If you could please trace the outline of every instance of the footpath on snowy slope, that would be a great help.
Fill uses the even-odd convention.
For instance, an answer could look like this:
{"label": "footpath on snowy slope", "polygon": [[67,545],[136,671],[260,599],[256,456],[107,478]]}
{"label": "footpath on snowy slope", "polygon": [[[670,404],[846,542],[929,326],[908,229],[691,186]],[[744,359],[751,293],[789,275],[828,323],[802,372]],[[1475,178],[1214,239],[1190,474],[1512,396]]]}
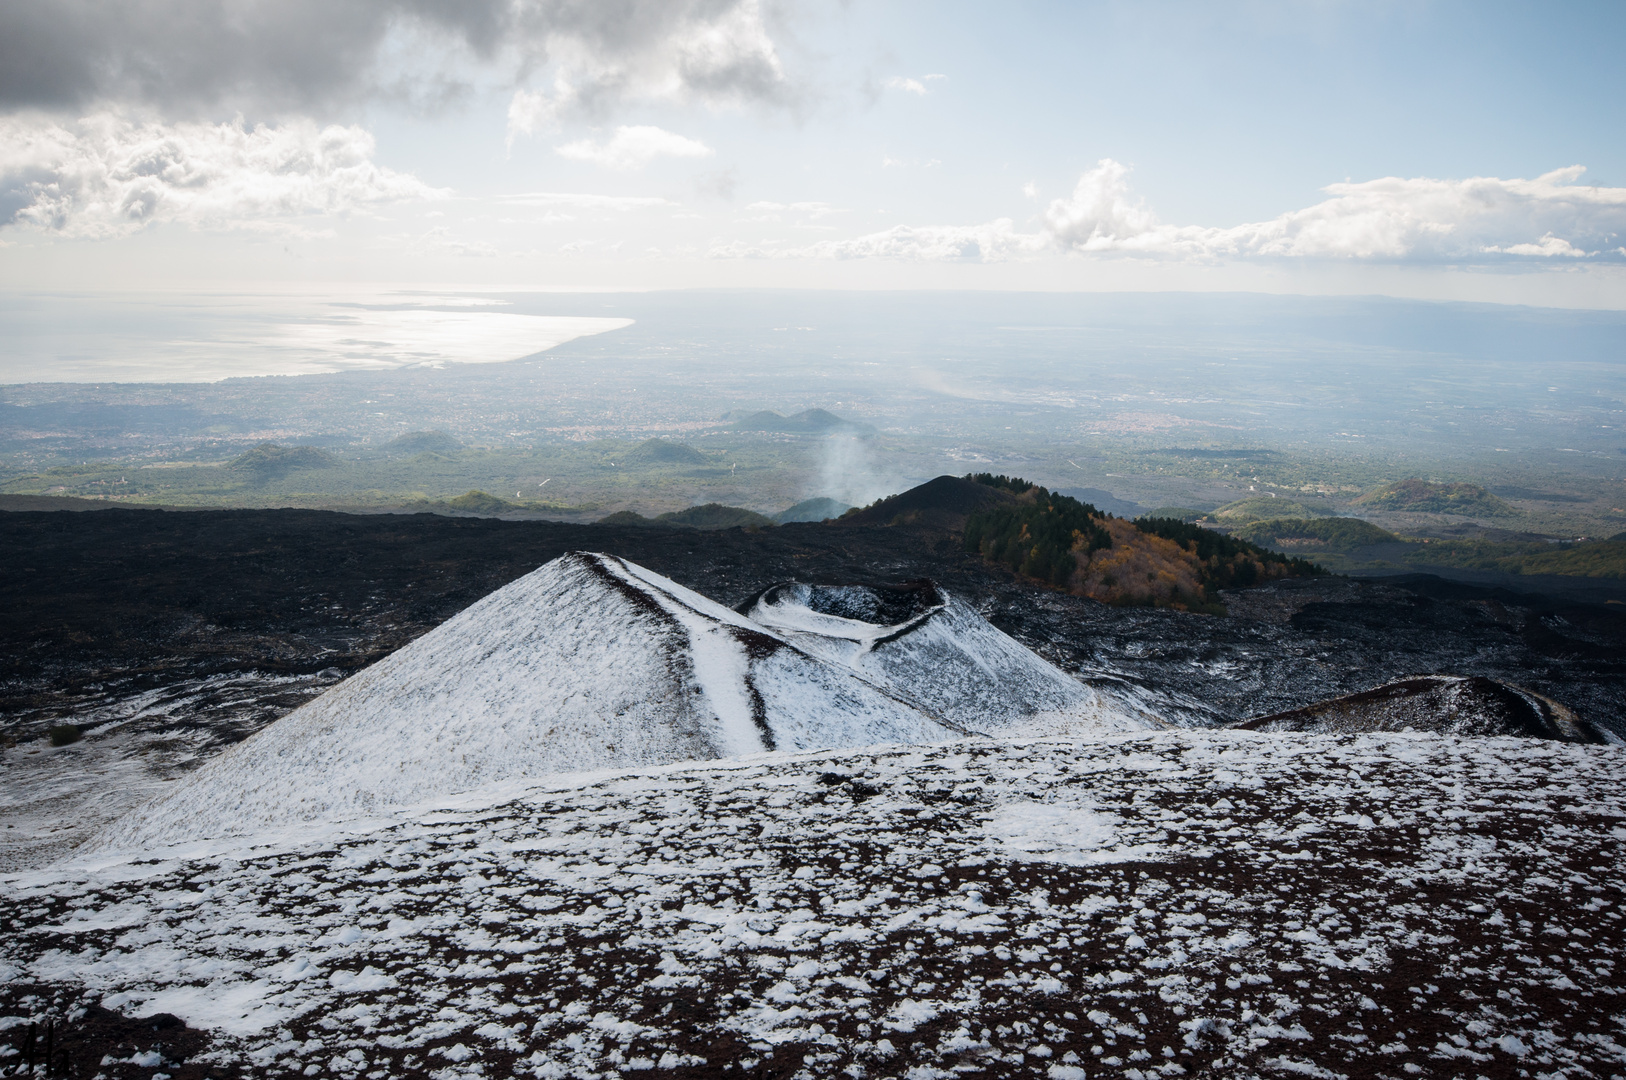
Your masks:
{"label": "footpath on snowy slope", "polygon": [[[59,868],[0,878],[0,1039],[17,1046],[26,1020],[88,1012],[59,1030],[60,1047],[106,1077],[186,1076],[493,1077],[1080,1077],[1613,1076],[1626,1072],[1625,1017],[1626,757],[1620,750],[1511,739],[1461,740],[1422,735],[1325,736],[1180,731],[1079,741],[962,742],[712,763],[550,786],[414,815],[373,831],[183,860]],[[100,1040],[96,1004],[131,1016],[172,1012],[192,1027]]]}
{"label": "footpath on snowy slope", "polygon": [[[88,848],[136,850],[202,838],[245,835],[302,822],[364,817],[506,780],[737,756],[768,751],[943,741],[965,735],[968,729],[936,711],[943,690],[985,684],[976,711],[996,729],[1039,719],[1077,734],[1148,726],[1100,706],[1087,689],[964,609],[952,625],[940,618],[908,637],[926,642],[927,656],[905,643],[887,647],[905,661],[887,672],[821,659],[771,630],[664,577],[613,556],[577,552],[563,556],[488,596],[416,641],[224,752],[88,842]],[[953,683],[931,679],[921,660],[952,652]]]}

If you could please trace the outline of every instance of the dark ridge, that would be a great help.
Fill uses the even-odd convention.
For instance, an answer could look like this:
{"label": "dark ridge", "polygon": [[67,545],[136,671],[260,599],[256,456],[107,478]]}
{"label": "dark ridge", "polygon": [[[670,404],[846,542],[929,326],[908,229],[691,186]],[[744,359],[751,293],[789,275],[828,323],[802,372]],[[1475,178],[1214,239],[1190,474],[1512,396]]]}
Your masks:
{"label": "dark ridge", "polygon": [[657,527],[661,526],[708,530],[771,526],[775,524],[773,519],[746,509],[711,503],[659,515],[652,519],[630,510],[618,511],[598,520],[594,525],[607,526]]}
{"label": "dark ridge", "polygon": [[1579,719],[1570,709],[1552,699],[1509,683],[1480,676],[1430,675],[1391,682],[1369,690],[1254,719],[1234,725],[1239,728],[1267,732],[1299,732],[1338,734],[1411,730],[1465,737],[1516,736],[1601,745],[1609,741],[1592,725]]}
{"label": "dark ridge", "polygon": [[840,519],[843,524],[877,525],[918,524],[958,531],[963,528],[968,517],[977,511],[996,506],[1013,504],[1017,498],[1012,492],[968,479],[945,475],[894,496],[880,500],[860,510],[851,511]]}
{"label": "dark ridge", "polygon": [[522,508],[518,505],[480,490],[472,490],[460,496],[447,500],[418,500],[405,504],[404,509],[432,512],[470,514],[481,516],[494,516]]}
{"label": "dark ridge", "polygon": [[773,519],[746,509],[717,503],[709,503],[683,510],[661,514],[654,520],[658,523],[701,529],[718,529],[773,526]]}

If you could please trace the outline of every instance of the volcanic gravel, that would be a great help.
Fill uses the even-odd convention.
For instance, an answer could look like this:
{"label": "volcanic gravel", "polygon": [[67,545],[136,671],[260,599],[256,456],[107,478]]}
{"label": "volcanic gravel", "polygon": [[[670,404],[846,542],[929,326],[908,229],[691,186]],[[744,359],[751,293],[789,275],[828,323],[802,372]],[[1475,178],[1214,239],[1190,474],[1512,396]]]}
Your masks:
{"label": "volcanic gravel", "polygon": [[1620,1076],[1626,1073],[1622,905],[1626,900],[1626,756],[1618,750],[1528,740],[1185,731],[1088,741],[968,742],[717,762],[503,788],[363,826],[87,861],[0,878],[1,1062],[15,1062],[29,1024],[53,1022],[57,1049],[82,1076],[595,1077],[1213,1077]]}

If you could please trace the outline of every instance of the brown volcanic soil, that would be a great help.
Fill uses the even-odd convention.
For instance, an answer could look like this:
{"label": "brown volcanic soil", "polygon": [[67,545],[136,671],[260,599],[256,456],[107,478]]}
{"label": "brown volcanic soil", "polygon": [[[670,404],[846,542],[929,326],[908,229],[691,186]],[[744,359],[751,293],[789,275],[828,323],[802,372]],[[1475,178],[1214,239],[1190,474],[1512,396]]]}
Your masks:
{"label": "brown volcanic soil", "polygon": [[[758,531],[636,528],[413,515],[355,515],[301,510],[176,512],[111,509],[92,514],[29,512],[0,514],[0,544],[8,555],[0,595],[0,735],[30,740],[64,717],[94,724],[129,714],[128,702],[178,695],[164,722],[182,728],[201,720],[233,742],[347,674],[389,653],[489,592],[570,549],[601,550],[624,556],[727,604],[736,604],[777,580],[887,584],[928,577],[972,600],[994,623],[1069,670],[1147,703],[1179,722],[1214,725],[1296,708],[1426,671],[1481,675],[1517,683],[1569,705],[1584,720],[1626,732],[1626,611],[1453,584],[1421,576],[1384,582],[1329,579],[1288,581],[1230,596],[1227,618],[1108,606],[1032,586],[963,552],[955,534],[923,526],[796,524]],[[235,681],[225,699],[213,688],[250,671],[276,681],[263,701]]]}

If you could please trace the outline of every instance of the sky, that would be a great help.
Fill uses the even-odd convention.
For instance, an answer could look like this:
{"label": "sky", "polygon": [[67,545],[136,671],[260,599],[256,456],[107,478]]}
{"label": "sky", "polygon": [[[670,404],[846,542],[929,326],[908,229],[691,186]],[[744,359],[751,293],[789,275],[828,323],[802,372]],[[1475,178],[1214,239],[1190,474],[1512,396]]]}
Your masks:
{"label": "sky", "polygon": [[1219,290],[1389,295],[1572,307],[1626,308],[1626,4],[1462,2],[1012,3],[702,0],[41,0],[0,5],[0,290],[148,291],[392,288],[556,290],[764,287],[863,289]]}

